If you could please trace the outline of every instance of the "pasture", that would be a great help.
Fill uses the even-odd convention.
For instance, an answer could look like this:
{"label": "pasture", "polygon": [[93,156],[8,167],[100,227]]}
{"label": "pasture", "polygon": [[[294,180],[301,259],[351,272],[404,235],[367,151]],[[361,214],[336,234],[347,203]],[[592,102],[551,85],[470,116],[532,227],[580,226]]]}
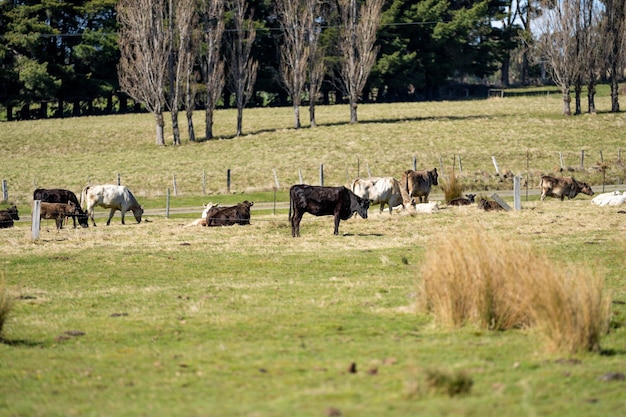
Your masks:
{"label": "pasture", "polygon": [[[8,179],[10,204],[17,204],[22,219],[12,229],[0,229],[1,279],[13,305],[0,346],[0,415],[15,416],[402,416],[529,416],[618,416],[626,414],[624,368],[626,349],[625,207],[597,207],[583,194],[570,201],[537,201],[537,175],[556,171],[561,151],[576,178],[590,182],[596,194],[602,192],[602,175],[594,168],[603,152],[608,188],[622,190],[623,168],[617,159],[618,150],[625,145],[625,115],[604,113],[563,118],[559,96],[476,101],[359,106],[359,125],[347,125],[348,106],[318,107],[318,128],[293,130],[291,109],[251,109],[244,111],[244,137],[234,138],[234,110],[218,111],[215,131],[222,139],[160,148],[153,145],[153,119],[148,114],[0,124],[0,179]],[[541,334],[535,329],[491,331],[471,326],[454,329],[441,328],[413,307],[428,249],[444,236],[462,236],[476,230],[486,241],[496,237],[514,247],[527,245],[555,260],[554,268],[598,269],[613,300],[609,333],[602,337],[600,352],[571,355],[546,349]],[[529,198],[523,190],[522,211],[485,213],[474,206],[446,207],[430,215],[380,214],[374,205],[367,220],[355,217],[340,224],[338,237],[332,235],[332,217],[303,216],[300,238],[293,239],[287,222],[286,191],[302,172],[304,182],[319,184],[319,164],[324,164],[325,185],[341,185],[370,168],[372,175],[400,176],[416,156],[418,168],[451,167],[462,156],[464,185],[487,197],[496,190],[511,204],[509,180],[493,175],[492,155],[501,167],[528,178]],[[39,241],[31,241],[28,218],[34,187],[62,187],[78,192],[87,183],[113,183],[118,175],[146,208],[145,222],[121,225],[118,212],[107,228],[102,208],[97,228],[56,230],[53,222],[44,221]],[[233,203],[247,199],[255,202],[250,225],[219,228],[183,228],[202,211],[202,202]],[[178,187],[169,218],[164,215],[164,196],[175,174]],[[274,169],[279,180],[278,209],[273,208]],[[225,193],[227,168],[232,172],[231,194]],[[608,108],[608,97],[599,97],[598,110]],[[578,168],[580,151],[585,150],[585,168]],[[201,195],[203,170],[207,181],[207,195]],[[430,200],[442,200],[441,190],[435,190]],[[198,113],[196,130],[201,132],[203,115]]]}

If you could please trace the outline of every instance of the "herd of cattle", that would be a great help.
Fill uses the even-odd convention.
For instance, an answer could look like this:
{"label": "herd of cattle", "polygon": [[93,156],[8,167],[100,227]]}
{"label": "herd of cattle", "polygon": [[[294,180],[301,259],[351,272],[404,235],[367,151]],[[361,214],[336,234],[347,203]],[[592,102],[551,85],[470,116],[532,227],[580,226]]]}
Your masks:
{"label": "herd of cattle", "polygon": [[[405,171],[400,180],[390,177],[357,178],[352,183],[351,188],[315,186],[300,184],[290,187],[289,219],[293,237],[300,237],[300,222],[305,212],[317,216],[334,215],[334,234],[338,235],[339,221],[348,219],[356,213],[366,220],[370,205],[379,205],[381,214],[387,205],[390,214],[395,207],[416,211],[432,212],[438,209],[438,203],[428,203],[428,198],[433,186],[438,186],[438,174],[436,168],[429,171]],[[138,224],[142,221],[143,209],[127,187],[116,185],[87,185],[82,191],[80,201],[72,191],[61,189],[35,189],[32,200],[40,200],[40,219],[55,219],[57,229],[62,229],[64,222],[71,217],[75,226],[89,227],[89,218],[95,227],[94,210],[97,206],[110,209],[107,226],[116,211],[120,211],[123,225],[127,210],[132,212]],[[224,207],[212,204],[206,205],[201,218],[186,226],[208,226],[245,225],[250,224],[250,210],[254,203],[245,201],[234,206]],[[540,179],[541,201],[548,197],[573,199],[580,193],[594,195],[590,186],[571,177],[554,177],[545,175]],[[618,191],[602,194],[592,199],[592,203],[600,206],[626,204],[626,195]],[[12,227],[19,218],[17,207],[13,206],[5,210],[0,210],[0,228]],[[497,202],[480,198],[476,207],[485,210],[498,210],[502,208]],[[451,200],[448,204],[457,206],[474,204],[476,195],[468,194],[464,197]]]}

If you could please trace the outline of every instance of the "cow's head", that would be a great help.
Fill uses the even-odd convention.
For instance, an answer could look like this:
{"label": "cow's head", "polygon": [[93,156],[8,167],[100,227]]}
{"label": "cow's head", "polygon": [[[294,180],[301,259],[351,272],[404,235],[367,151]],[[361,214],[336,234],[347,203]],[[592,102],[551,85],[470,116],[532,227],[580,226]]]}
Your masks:
{"label": "cow's head", "polygon": [[475,202],[475,199],[476,195],[474,194],[467,194],[465,195],[467,199],[473,203]]}
{"label": "cow's head", "polygon": [[433,170],[429,171],[428,172],[429,177],[432,185],[438,185],[438,175],[437,170],[435,167]]}
{"label": "cow's head", "polygon": [[366,199],[363,199],[355,195],[354,196],[356,200],[356,207],[351,207],[355,212],[359,214],[362,218],[367,219],[368,217],[368,211],[370,204],[370,200]]}
{"label": "cow's head", "polygon": [[143,211],[144,213],[143,207],[139,206],[137,207],[132,209],[133,214],[138,224],[139,223],[141,222]]}
{"label": "cow's head", "polygon": [[18,210],[16,206],[15,205],[13,206],[8,208],[7,211],[10,216],[13,220],[19,220]]}
{"label": "cow's head", "polygon": [[582,193],[590,196],[594,195],[594,193],[591,188],[587,183],[583,182],[582,183],[578,183],[580,184],[580,188]]}

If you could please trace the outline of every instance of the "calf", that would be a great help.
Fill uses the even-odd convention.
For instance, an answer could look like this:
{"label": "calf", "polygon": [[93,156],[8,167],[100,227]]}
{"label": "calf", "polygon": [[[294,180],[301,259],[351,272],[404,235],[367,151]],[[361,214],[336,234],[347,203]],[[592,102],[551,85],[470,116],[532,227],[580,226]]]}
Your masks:
{"label": "calf", "polygon": [[496,211],[503,210],[503,209],[496,201],[488,200],[481,198],[479,202],[478,203],[478,208],[487,211]]}
{"label": "calf", "polygon": [[49,203],[65,203],[72,202],[75,206],[75,212],[70,215],[71,218],[72,216],[74,228],[76,228],[76,223],[77,219],[81,227],[86,228],[88,227],[88,220],[87,213],[83,211],[76,196],[72,191],[63,189],[36,189],[33,194],[33,200],[38,200]]}
{"label": "calf", "polygon": [[450,201],[448,204],[454,206],[470,205],[474,203],[475,201],[475,194],[466,194],[466,196],[464,197],[456,198]]}
{"label": "calf", "polygon": [[241,225],[250,225],[250,209],[254,203],[252,202],[245,201],[234,206],[226,207],[211,207],[208,211],[206,217],[206,224],[208,227],[217,226],[225,226],[238,224]]}
{"label": "calf", "polygon": [[76,207],[74,203],[70,202],[66,203],[53,203],[41,202],[40,211],[40,219],[55,219],[57,231],[63,228],[63,223],[67,217],[72,216],[75,212]]}
{"label": "calf", "polygon": [[541,198],[542,202],[547,197],[559,198],[562,202],[566,196],[570,199],[575,198],[580,193],[586,194],[592,196],[594,193],[591,188],[587,183],[578,181],[571,177],[560,177],[558,178],[545,175],[547,176],[542,176],[540,187],[542,191]]}
{"label": "calf", "polygon": [[15,205],[4,210],[0,210],[0,228],[9,228],[14,226],[14,220],[19,220],[18,210]]}
{"label": "calf", "polygon": [[305,185],[301,184],[290,187],[290,211],[289,216],[292,229],[292,237],[300,237],[299,225],[303,215],[306,212],[317,216],[330,215],[334,215],[334,234],[338,236],[338,231],[340,220],[348,220],[356,211],[362,218],[367,219],[369,204],[369,200],[361,198],[345,187],[329,187]]}

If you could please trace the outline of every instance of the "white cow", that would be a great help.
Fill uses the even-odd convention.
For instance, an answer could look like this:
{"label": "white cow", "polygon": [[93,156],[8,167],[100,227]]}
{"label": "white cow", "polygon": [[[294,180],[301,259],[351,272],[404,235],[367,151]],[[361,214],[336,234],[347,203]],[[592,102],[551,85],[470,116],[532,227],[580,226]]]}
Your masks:
{"label": "white cow", "polygon": [[389,206],[389,212],[391,215],[393,207],[404,205],[399,183],[394,177],[370,177],[368,178],[358,178],[353,181],[351,188],[354,194],[364,199],[370,200],[370,205],[380,204],[380,213],[383,212],[385,204]]}
{"label": "white cow", "polygon": [[416,213],[421,213],[432,214],[438,211],[439,211],[439,203],[437,202],[429,202],[427,203],[423,203],[415,204],[414,208]]}
{"label": "white cow", "polygon": [[610,206],[621,205],[626,203],[626,193],[623,194],[619,191],[613,191],[615,192],[604,193],[597,196],[592,199],[590,203],[600,206]]}
{"label": "white cow", "polygon": [[197,219],[190,223],[182,227],[201,226],[207,226],[207,222],[206,218],[209,210],[213,207],[219,207],[219,204],[215,204],[211,202],[212,203],[203,204],[204,209],[202,213],[201,218]]}
{"label": "white cow", "polygon": [[94,227],[96,225],[94,219],[94,208],[98,206],[111,209],[106,225],[109,225],[112,218],[116,210],[121,210],[122,224],[125,224],[124,220],[125,214],[128,210],[132,211],[137,222],[140,223],[142,218],[143,210],[133,195],[127,187],[115,185],[96,185],[92,186],[87,186],[82,190],[81,197],[81,205],[86,205],[85,210],[91,219]]}

